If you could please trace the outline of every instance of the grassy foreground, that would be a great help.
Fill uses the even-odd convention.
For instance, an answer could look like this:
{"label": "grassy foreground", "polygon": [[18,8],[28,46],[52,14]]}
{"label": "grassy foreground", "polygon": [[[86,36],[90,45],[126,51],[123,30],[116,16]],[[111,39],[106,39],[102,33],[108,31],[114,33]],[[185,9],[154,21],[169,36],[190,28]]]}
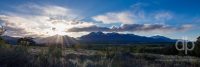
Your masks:
{"label": "grassy foreground", "polygon": [[[128,51],[124,51],[119,49],[111,50],[107,49],[101,50],[90,49],[74,48],[64,48],[53,46],[40,47],[38,46],[22,46],[18,45],[16,46],[12,46],[8,44],[1,44],[0,51],[0,67],[199,67],[200,65],[200,59],[197,57],[186,56],[168,55],[155,54],[147,53],[139,53]],[[108,47],[111,48],[113,47]]]}

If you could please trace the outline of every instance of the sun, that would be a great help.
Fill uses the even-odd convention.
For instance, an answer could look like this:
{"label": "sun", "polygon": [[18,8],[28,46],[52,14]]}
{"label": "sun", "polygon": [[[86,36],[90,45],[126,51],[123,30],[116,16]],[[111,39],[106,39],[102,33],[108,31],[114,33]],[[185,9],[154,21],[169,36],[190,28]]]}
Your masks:
{"label": "sun", "polygon": [[66,33],[67,35],[66,30],[68,27],[66,24],[62,23],[56,23],[58,24],[54,24],[52,28],[52,35],[66,35]]}
{"label": "sun", "polygon": [[61,35],[69,35],[70,33],[71,32],[67,32],[67,30],[74,27],[75,26],[71,24],[66,22],[56,22],[58,23],[54,23],[48,24],[48,28],[45,29],[44,32],[42,32],[43,35],[48,36]]}

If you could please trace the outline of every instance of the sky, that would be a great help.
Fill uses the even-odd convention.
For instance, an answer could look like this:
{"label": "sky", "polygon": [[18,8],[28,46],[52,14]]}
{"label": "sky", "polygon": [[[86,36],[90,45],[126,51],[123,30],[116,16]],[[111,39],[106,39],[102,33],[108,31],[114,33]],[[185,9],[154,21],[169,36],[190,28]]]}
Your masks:
{"label": "sky", "polygon": [[11,0],[0,0],[0,24],[5,27],[6,31],[4,35],[22,37],[26,36],[37,37],[50,36],[58,34],[61,35],[67,35],[73,37],[79,37],[87,34],[91,32],[95,32],[100,31],[108,33],[111,32],[116,32],[126,34],[126,33],[139,35],[144,36],[149,36],[160,35],[176,39],[187,38],[190,40],[196,40],[197,37],[200,36],[200,10],[199,6],[200,0]]}

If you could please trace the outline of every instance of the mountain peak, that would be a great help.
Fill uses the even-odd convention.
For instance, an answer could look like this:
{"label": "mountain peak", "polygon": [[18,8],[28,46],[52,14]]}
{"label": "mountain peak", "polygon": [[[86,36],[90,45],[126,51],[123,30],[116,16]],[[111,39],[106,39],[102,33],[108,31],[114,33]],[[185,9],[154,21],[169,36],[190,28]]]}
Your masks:
{"label": "mountain peak", "polygon": [[154,35],[156,36],[150,36],[153,38],[167,38],[167,37],[159,35]]}
{"label": "mountain peak", "polygon": [[104,33],[100,31],[96,32],[92,32],[88,35],[103,35]]}

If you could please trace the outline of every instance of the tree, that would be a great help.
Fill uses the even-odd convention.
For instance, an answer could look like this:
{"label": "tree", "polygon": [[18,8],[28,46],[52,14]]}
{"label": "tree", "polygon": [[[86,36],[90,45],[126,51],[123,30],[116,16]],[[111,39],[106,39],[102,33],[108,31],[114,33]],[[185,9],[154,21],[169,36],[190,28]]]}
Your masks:
{"label": "tree", "polygon": [[34,45],[35,43],[36,42],[32,40],[34,39],[30,37],[26,37],[18,39],[17,43],[18,41],[18,45],[29,46],[30,45]]}
{"label": "tree", "polygon": [[10,45],[6,44],[6,43],[1,36],[5,33],[6,29],[1,25],[0,26],[0,48],[3,48],[1,47],[6,48],[10,47]]}
{"label": "tree", "polygon": [[194,54],[196,56],[200,57],[200,35],[197,39],[196,44],[195,42]]}
{"label": "tree", "polygon": [[6,30],[2,25],[0,28],[0,35],[3,35]]}
{"label": "tree", "polygon": [[200,35],[197,39],[197,43],[200,44]]}

